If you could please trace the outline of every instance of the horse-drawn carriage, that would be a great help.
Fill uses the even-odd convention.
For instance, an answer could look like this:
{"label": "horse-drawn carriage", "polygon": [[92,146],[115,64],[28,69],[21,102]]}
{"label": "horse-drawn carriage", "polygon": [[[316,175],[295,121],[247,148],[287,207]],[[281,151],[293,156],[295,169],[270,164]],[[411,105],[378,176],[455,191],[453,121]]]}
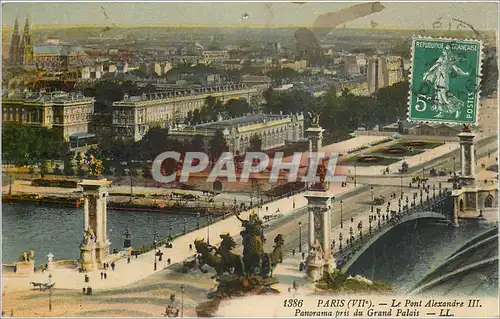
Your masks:
{"label": "horse-drawn carriage", "polygon": [[423,178],[419,176],[415,176],[417,177],[413,177],[411,182],[414,183],[426,183],[428,180],[428,178]]}
{"label": "horse-drawn carriage", "polygon": [[39,288],[40,291],[44,291],[48,289],[53,288],[55,285],[55,283],[50,284],[46,283],[32,282],[29,283],[32,285],[33,285],[33,289],[35,289]]}
{"label": "horse-drawn carriage", "polygon": [[385,197],[381,195],[379,196],[374,198],[373,203],[375,205],[381,205],[385,203]]}

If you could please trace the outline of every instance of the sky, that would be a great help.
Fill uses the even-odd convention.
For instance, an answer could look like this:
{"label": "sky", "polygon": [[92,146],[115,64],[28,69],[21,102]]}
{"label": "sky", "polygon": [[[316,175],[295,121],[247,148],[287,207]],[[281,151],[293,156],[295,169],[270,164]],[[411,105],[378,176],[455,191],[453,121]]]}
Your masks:
{"label": "sky", "polygon": [[[133,3],[107,3],[43,2],[19,3],[11,2],[2,4],[2,24],[7,27],[12,27],[17,16],[22,25],[28,11],[33,25],[54,25],[91,24],[106,25],[114,23],[118,25],[200,25],[232,26],[261,25],[311,25],[318,15],[339,10],[357,4],[352,2],[331,2],[327,3],[309,2],[301,4],[281,2],[253,3],[246,2],[234,3],[167,3],[163,2]],[[347,24],[348,27],[368,27],[372,19],[382,27],[413,29],[430,29],[434,21],[441,17],[447,26],[452,18],[462,20],[472,25],[478,30],[496,30],[498,25],[498,2],[443,2],[439,3],[409,2],[381,2],[386,8],[380,12],[361,18]],[[241,18],[246,15],[246,19]]]}

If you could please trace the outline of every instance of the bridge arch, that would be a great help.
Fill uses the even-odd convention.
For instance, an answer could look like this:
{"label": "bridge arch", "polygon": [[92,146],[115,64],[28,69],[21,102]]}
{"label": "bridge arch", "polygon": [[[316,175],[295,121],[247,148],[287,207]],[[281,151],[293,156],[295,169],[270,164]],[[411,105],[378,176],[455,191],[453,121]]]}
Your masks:
{"label": "bridge arch", "polygon": [[424,212],[417,212],[410,215],[406,215],[402,217],[400,221],[388,227],[384,227],[379,231],[375,232],[361,247],[352,254],[352,256],[347,258],[347,262],[342,265],[341,272],[346,273],[350,268],[376,241],[382,237],[387,233],[397,226],[410,221],[420,219],[435,219],[448,220],[445,215],[436,212],[428,211]]}

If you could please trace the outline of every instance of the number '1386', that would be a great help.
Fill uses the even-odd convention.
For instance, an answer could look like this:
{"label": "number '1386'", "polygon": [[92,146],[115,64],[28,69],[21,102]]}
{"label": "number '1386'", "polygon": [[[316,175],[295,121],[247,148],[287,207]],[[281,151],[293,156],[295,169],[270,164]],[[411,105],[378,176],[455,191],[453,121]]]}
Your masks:
{"label": "number '1386'", "polygon": [[303,305],[303,300],[301,299],[285,299],[284,302],[284,307],[302,307]]}

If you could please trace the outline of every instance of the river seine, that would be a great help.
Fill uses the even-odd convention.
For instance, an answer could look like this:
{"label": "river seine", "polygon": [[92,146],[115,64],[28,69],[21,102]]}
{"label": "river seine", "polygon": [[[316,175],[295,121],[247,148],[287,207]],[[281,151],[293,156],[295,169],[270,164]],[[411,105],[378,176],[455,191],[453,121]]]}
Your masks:
{"label": "river seine", "polygon": [[[46,255],[50,252],[58,259],[79,259],[79,246],[83,238],[83,207],[75,208],[44,206],[35,204],[3,203],[2,208],[2,254],[3,264],[15,261],[20,255],[24,251],[34,248],[37,265],[46,262]],[[123,247],[125,227],[130,229],[132,245],[136,247],[153,244],[153,234],[156,229],[158,239],[166,238],[169,234],[169,228],[172,224],[172,235],[183,231],[184,225],[183,218],[187,219],[187,230],[196,226],[196,217],[191,215],[185,216],[152,212],[120,211],[108,209],[108,237],[111,242],[111,250],[116,248],[120,251]]]}
{"label": "river seine", "polygon": [[[373,280],[385,282],[392,285],[395,291],[404,293],[433,268],[437,267],[449,256],[468,241],[486,230],[485,226],[480,226],[476,222],[466,223],[456,228],[426,220],[420,220],[400,225],[381,238],[362,255],[349,271]],[[45,262],[47,253],[52,252],[56,259],[77,259],[79,255],[79,248],[83,235],[83,208],[63,208],[26,204],[2,204],[3,248],[2,252],[3,262],[8,263],[17,259],[22,252],[34,247],[37,264]],[[153,241],[153,233],[156,229],[159,238],[164,238],[168,236],[171,223],[174,234],[183,231],[183,216],[155,213],[108,210],[108,236],[112,242],[111,249],[122,249],[125,229],[128,226],[132,234],[131,238],[133,246],[151,245]],[[186,216],[188,229],[196,226],[196,216]],[[202,227],[205,221],[201,218]]]}

